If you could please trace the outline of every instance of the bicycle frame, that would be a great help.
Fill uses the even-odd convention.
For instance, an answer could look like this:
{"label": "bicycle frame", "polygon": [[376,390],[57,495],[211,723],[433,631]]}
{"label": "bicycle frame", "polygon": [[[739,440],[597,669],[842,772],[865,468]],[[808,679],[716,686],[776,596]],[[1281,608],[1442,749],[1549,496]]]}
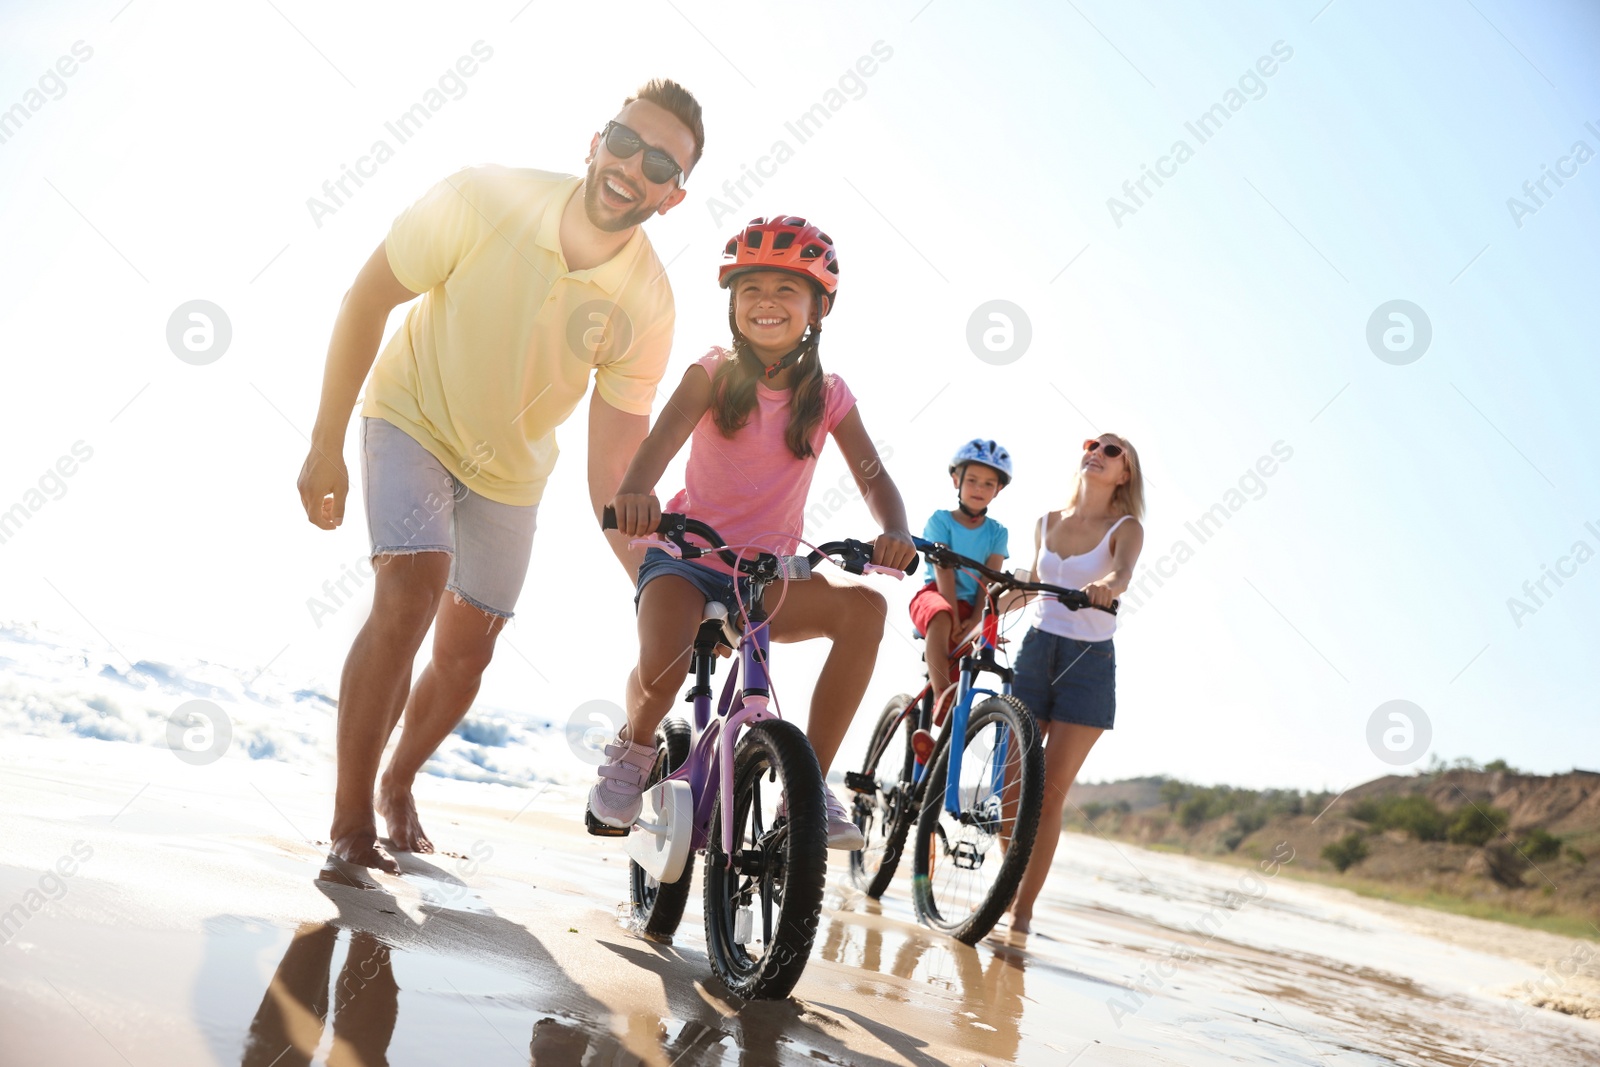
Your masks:
{"label": "bicycle frame", "polygon": [[[959,656],[959,671],[955,701],[940,743],[949,745],[956,739],[964,739],[973,703],[977,696],[1011,695],[1012,671],[996,662],[995,655],[999,644],[998,617],[992,609],[997,593],[990,587],[981,599],[981,610],[967,634],[952,650],[954,656]],[[945,810],[953,816],[960,816],[959,788],[963,745],[956,745],[950,753],[944,801]],[[1003,789],[1009,739],[1002,730],[998,743],[992,786],[997,794]],[[916,759],[913,769],[913,786],[920,786],[930,764],[937,753],[937,746],[927,760]],[[996,674],[1001,680],[1000,692],[975,685],[978,674],[987,672]],[[906,715],[921,705],[924,696],[931,694],[932,680],[906,708]]]}
{"label": "bicycle frame", "polygon": [[[714,802],[721,797],[721,846],[725,862],[731,862],[734,830],[733,783],[734,750],[741,730],[752,724],[781,717],[771,706],[767,668],[769,645],[768,628],[764,619],[754,621],[738,642],[738,654],[723,687],[714,718],[712,714],[710,677],[714,669],[714,646],[703,646],[697,637],[694,655],[695,686],[690,690],[694,705],[694,739],[686,762],[663,780],[688,781],[693,797],[694,822],[690,847],[693,852],[707,847]],[[737,685],[741,676],[746,680],[742,689]],[[707,788],[715,780],[718,789]],[[759,595],[754,604],[760,610]]]}

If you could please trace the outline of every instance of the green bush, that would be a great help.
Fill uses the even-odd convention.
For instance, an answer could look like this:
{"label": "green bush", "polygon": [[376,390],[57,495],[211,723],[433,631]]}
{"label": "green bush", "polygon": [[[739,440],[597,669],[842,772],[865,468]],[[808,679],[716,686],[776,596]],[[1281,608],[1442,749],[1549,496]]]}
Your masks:
{"label": "green bush", "polygon": [[1194,831],[1210,817],[1210,805],[1206,796],[1194,796],[1182,803],[1178,811],[1179,822],[1185,830]]}
{"label": "green bush", "polygon": [[1091,823],[1098,819],[1100,815],[1104,813],[1106,809],[1106,805],[1100,802],[1090,802],[1082,805],[1081,810],[1085,819]]}
{"label": "green bush", "polygon": [[1368,856],[1368,848],[1362,834],[1353,830],[1338,841],[1324,847],[1321,853],[1322,858],[1330,863],[1341,873]]}
{"label": "green bush", "polygon": [[1358,820],[1368,823],[1376,830],[1398,829],[1406,832],[1419,841],[1444,840],[1448,824],[1448,817],[1437,805],[1421,794],[1406,794],[1362,799],[1352,808],[1352,816]]}
{"label": "green bush", "polygon": [[1236,830],[1240,832],[1241,836],[1246,836],[1262,828],[1266,824],[1268,817],[1265,812],[1257,809],[1241,812],[1235,815],[1234,823]]}
{"label": "green bush", "polygon": [[1554,859],[1561,853],[1562,839],[1541,828],[1534,828],[1527,833],[1518,844],[1520,851],[1531,861],[1537,863]]}
{"label": "green bush", "polygon": [[1508,764],[1506,760],[1498,758],[1488,762],[1483,766],[1483,770],[1487,772],[1497,772],[1520,773],[1517,769]]}
{"label": "green bush", "polygon": [[1474,804],[1469,804],[1460,809],[1447,831],[1447,839],[1453,843],[1481,846],[1503,833],[1508,823],[1509,816],[1504,810],[1494,808],[1484,809]]}
{"label": "green bush", "polygon": [[1570,845],[1565,848],[1565,858],[1578,866],[1582,866],[1586,864],[1586,857],[1584,853],[1575,847]]}

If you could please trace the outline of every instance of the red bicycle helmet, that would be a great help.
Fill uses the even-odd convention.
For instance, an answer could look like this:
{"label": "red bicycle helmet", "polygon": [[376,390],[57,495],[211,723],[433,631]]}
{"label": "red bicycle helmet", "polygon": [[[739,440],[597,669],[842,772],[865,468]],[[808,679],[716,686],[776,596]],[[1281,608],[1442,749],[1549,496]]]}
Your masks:
{"label": "red bicycle helmet", "polygon": [[836,300],[839,271],[837,253],[830,237],[804,218],[789,216],[776,216],[770,219],[755,218],[726,244],[719,272],[719,285],[726,289],[736,275],[753,270],[782,270],[806,277],[821,288],[826,297],[823,315],[827,314]]}

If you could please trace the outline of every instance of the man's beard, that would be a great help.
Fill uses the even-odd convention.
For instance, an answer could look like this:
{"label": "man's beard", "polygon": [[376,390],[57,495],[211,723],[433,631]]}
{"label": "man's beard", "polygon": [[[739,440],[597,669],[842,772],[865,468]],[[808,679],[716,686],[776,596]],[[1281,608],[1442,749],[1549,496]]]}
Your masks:
{"label": "man's beard", "polygon": [[639,225],[653,215],[659,205],[650,206],[642,199],[631,209],[620,215],[608,218],[604,213],[607,209],[600,201],[601,180],[597,173],[598,159],[590,163],[585,179],[584,194],[584,208],[589,221],[598,229],[607,232],[619,232]]}

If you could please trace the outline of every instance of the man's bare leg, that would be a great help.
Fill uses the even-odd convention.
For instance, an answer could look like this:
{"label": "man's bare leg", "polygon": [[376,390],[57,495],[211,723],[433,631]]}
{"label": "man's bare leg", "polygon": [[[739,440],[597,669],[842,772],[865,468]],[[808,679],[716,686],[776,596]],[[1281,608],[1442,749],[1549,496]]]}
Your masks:
{"label": "man's bare leg", "polygon": [[400,706],[405,702],[415,657],[436,612],[450,568],[451,556],[443,551],[381,556],[377,560],[373,610],[350,648],[341,678],[337,726],[337,758],[335,808],[330,834],[332,854],[342,860],[396,874],[397,864],[377,848],[373,791],[381,758]]}
{"label": "man's bare leg", "polygon": [[406,701],[401,737],[379,784],[374,806],[385,821],[391,846],[397,850],[431,854],[434,847],[421,828],[412,792],[415,775],[464,717],[479,689],[483,673],[491,659],[497,636],[509,620],[488,614],[447,592],[440,601],[436,614],[432,657]]}

